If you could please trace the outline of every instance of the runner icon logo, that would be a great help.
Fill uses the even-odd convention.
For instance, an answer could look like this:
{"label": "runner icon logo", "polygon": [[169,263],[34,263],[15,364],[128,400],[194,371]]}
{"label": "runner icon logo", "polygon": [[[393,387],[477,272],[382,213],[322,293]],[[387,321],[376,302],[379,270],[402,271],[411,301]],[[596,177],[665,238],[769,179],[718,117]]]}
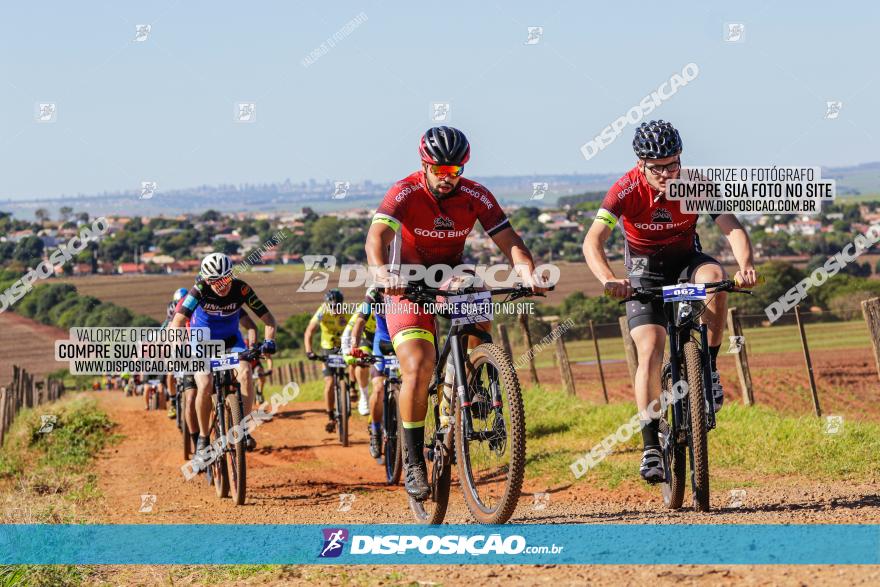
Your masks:
{"label": "runner icon logo", "polygon": [[341,555],[345,543],[348,539],[349,533],[347,529],[335,528],[326,528],[322,529],[323,537],[323,546],[318,558],[334,558]]}

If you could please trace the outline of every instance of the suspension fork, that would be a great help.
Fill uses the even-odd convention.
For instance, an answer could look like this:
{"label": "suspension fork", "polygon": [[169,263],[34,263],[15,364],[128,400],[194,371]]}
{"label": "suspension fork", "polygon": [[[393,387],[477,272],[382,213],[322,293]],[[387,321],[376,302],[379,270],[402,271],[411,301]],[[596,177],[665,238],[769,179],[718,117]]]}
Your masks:
{"label": "suspension fork", "polygon": [[225,420],[225,412],[224,408],[225,404],[225,379],[227,371],[219,375],[215,374],[213,383],[215,392],[217,399],[217,403],[215,408],[217,420],[219,428],[219,438],[221,449],[224,453],[227,448],[227,440],[226,436],[227,430],[227,424]]}
{"label": "suspension fork", "polygon": [[453,365],[455,376],[455,389],[461,409],[462,427],[464,434],[464,440],[469,440],[473,432],[473,425],[471,417],[470,408],[471,403],[467,391],[467,385],[466,374],[462,344],[462,337],[457,334],[449,334],[450,349],[453,359]]}
{"label": "suspension fork", "polygon": [[[670,359],[670,368],[672,383],[672,393],[676,389],[676,385],[681,381],[681,365],[679,360],[681,349],[679,331],[671,312],[667,312],[667,335],[669,339]],[[673,417],[673,421],[671,424],[671,431],[672,437],[676,443],[679,430],[682,425],[687,426],[684,416],[683,409],[683,398],[674,397],[672,405]]]}
{"label": "suspension fork", "polygon": [[712,393],[711,360],[709,353],[708,337],[706,324],[700,324],[699,328],[701,344],[701,375],[703,382],[704,403],[710,397],[709,404],[711,409],[707,410],[707,430],[714,429],[716,423],[714,409],[714,394]]}

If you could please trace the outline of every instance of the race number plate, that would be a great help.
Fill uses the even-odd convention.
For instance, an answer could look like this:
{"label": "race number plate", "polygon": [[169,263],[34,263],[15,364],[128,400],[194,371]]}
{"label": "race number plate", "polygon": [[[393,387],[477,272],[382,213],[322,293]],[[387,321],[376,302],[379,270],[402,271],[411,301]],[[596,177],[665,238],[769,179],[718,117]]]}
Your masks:
{"label": "race number plate", "polygon": [[394,355],[385,355],[383,358],[383,371],[385,375],[392,376],[396,376],[399,370],[399,359]]}
{"label": "race number plate", "polygon": [[327,367],[332,368],[340,368],[346,366],[344,358],[342,355],[328,355],[326,358],[326,363]]}
{"label": "race number plate", "polygon": [[157,386],[160,384],[160,380],[158,379],[151,379],[147,381],[148,384],[152,386]]}
{"label": "race number plate", "polygon": [[469,294],[450,296],[445,300],[450,308],[450,315],[452,322],[452,326],[492,321],[493,315],[491,292],[486,291]]}
{"label": "race number plate", "polygon": [[672,302],[694,300],[706,300],[706,292],[704,284],[697,284],[685,283],[667,286],[663,286],[663,296],[664,302]]}
{"label": "race number plate", "polygon": [[237,354],[226,354],[217,359],[211,359],[211,371],[222,371],[236,368],[240,362]]}

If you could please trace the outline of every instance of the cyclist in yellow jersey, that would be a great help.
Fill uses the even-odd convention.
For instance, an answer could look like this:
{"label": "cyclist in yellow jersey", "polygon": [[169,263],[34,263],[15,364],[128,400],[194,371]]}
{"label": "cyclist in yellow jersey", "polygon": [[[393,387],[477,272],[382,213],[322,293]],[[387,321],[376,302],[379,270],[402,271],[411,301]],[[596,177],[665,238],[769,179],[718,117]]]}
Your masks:
{"label": "cyclist in yellow jersey", "polygon": [[[312,349],[312,336],[320,327],[321,339],[321,348],[326,356],[341,347],[341,338],[350,317],[342,310],[343,294],[337,289],[331,289],[325,296],[325,301],[318,309],[312,317],[306,329],[304,336],[304,347],[308,358],[314,360],[317,356]],[[323,371],[324,381],[324,392],[329,421],[325,427],[327,432],[334,432],[336,424],[334,416],[335,398],[333,392],[333,378],[330,370],[325,367]]]}
{"label": "cyclist in yellow jersey", "polygon": [[[368,389],[370,370],[370,365],[358,365],[357,360],[361,357],[369,357],[372,351],[373,337],[376,331],[376,320],[372,313],[360,329],[356,329],[356,323],[361,316],[361,312],[357,311],[352,314],[342,335],[342,351],[347,364],[354,366],[354,377],[359,389],[358,410],[361,415],[366,415],[370,413],[368,401]],[[353,336],[357,330],[358,335],[357,339]],[[359,353],[352,351],[359,350]]]}

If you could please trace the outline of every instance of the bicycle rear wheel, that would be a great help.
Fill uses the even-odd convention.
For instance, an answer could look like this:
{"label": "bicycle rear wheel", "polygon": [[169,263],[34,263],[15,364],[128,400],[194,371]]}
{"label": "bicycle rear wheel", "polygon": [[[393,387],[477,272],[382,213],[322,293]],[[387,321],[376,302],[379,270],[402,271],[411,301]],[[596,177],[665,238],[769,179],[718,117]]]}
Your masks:
{"label": "bicycle rear wheel", "polygon": [[383,417],[383,450],[386,473],[386,480],[388,484],[397,485],[400,481],[402,469],[402,431],[398,411],[398,397],[399,389],[396,384],[391,384],[385,392],[387,395],[385,403]]}
{"label": "bicycle rear wheel", "polygon": [[456,403],[455,420],[459,476],[461,487],[467,507],[478,522],[486,524],[503,524],[511,518],[519,499],[524,475],[526,445],[524,408],[518,379],[510,358],[500,346],[486,342],[472,350],[468,358],[471,368],[469,372],[468,393],[471,403],[470,409],[473,425],[473,433],[469,439],[465,437],[462,407]]}
{"label": "bicycle rear wheel", "polygon": [[[682,506],[686,482],[686,445],[681,443],[672,436],[673,409],[671,401],[661,419],[659,424],[661,449],[664,455],[667,478],[661,486],[664,503],[669,509],[678,509]],[[670,366],[667,362],[662,369],[662,391],[668,397],[672,397],[673,385]]]}
{"label": "bicycle rear wheel", "polygon": [[237,395],[231,394],[226,397],[226,417],[229,428],[239,431],[233,437],[233,441],[230,448],[223,455],[229,459],[229,474],[232,497],[236,505],[243,505],[246,497],[246,449],[244,435],[244,430],[241,426],[241,409]]}
{"label": "bicycle rear wheel", "polygon": [[[409,499],[411,509],[417,522],[430,525],[441,524],[447,511],[451,482],[452,457],[454,448],[453,427],[448,425],[446,430],[438,434],[439,416],[438,393],[435,391],[428,396],[428,408],[425,420],[425,457],[427,468],[427,475],[431,490],[429,498],[422,502]],[[401,442],[403,458],[407,458],[405,445]]]}
{"label": "bicycle rear wheel", "polygon": [[685,343],[683,351],[688,392],[688,402],[691,433],[690,437],[691,457],[691,470],[694,506],[697,511],[709,511],[710,505],[709,470],[705,393],[703,387],[701,355],[696,343],[691,340]]}

